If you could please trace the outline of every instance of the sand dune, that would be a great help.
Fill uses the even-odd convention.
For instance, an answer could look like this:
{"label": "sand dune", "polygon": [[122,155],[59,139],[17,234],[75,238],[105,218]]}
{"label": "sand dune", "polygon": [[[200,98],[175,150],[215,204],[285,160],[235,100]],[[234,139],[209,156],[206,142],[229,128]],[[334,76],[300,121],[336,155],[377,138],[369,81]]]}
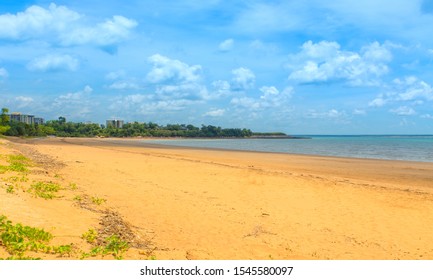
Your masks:
{"label": "sand dune", "polygon": [[[433,245],[431,241],[433,213],[433,164],[423,163],[288,155],[284,154],[241,152],[137,145],[138,140],[84,139],[51,139],[2,141],[2,153],[21,152],[32,157],[40,154],[54,161],[58,164],[38,168],[44,171],[29,176],[46,176],[60,180],[62,184],[77,183],[77,190],[64,190],[62,198],[47,201],[32,197],[24,192],[12,195],[0,190],[1,213],[13,220],[50,229],[60,242],[73,242],[79,249],[88,246],[79,236],[88,229],[100,227],[101,217],[109,211],[118,215],[147,247],[130,248],[124,257],[128,259],[145,259],[151,256],[160,259],[433,259]],[[78,195],[102,198],[107,201],[99,206],[77,205],[73,198]],[[2,179],[8,174],[0,174]]]}

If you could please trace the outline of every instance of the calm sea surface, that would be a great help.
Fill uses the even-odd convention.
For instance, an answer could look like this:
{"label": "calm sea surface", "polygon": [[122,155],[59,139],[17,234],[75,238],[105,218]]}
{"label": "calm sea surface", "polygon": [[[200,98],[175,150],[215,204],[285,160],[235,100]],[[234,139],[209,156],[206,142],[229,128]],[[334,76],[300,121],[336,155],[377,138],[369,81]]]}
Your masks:
{"label": "calm sea surface", "polygon": [[151,143],[191,147],[218,148],[222,149],[275,152],[297,154],[332,156],[362,158],[368,158],[398,160],[420,161],[425,162],[433,162],[433,135],[426,136],[308,136],[312,139],[201,139],[155,140],[143,141]]}

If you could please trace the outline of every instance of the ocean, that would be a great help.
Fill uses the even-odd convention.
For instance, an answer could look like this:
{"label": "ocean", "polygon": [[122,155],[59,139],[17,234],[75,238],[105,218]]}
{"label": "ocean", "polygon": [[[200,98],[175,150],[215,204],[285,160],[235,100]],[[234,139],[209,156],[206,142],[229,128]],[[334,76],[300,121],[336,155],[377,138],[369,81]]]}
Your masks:
{"label": "ocean", "polygon": [[238,150],[299,154],[344,157],[381,159],[427,162],[433,162],[433,135],[384,135],[366,136],[350,135],[346,136],[312,135],[306,135],[311,139],[174,139],[142,140],[145,142],[157,144],[190,147],[215,148],[219,149]]}

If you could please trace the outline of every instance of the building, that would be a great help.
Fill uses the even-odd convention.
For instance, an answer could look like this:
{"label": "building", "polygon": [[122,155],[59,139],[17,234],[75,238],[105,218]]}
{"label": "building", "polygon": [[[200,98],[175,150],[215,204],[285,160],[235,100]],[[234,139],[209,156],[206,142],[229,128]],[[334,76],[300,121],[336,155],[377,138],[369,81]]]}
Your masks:
{"label": "building", "polygon": [[10,121],[14,121],[24,123],[31,125],[32,124],[44,124],[44,119],[42,118],[36,117],[33,115],[22,114],[20,113],[14,112],[9,115],[10,119]]}
{"label": "building", "polygon": [[36,117],[34,119],[34,124],[39,125],[43,125],[44,123],[44,118]]}
{"label": "building", "polygon": [[124,121],[122,120],[115,119],[113,120],[107,120],[106,122],[106,126],[109,127],[118,128],[122,128],[124,124]]}

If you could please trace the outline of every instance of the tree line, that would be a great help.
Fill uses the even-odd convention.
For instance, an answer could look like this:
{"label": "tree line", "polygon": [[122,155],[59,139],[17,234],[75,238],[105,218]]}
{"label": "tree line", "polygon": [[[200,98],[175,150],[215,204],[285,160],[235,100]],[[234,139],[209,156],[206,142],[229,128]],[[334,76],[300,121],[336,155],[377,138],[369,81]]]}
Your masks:
{"label": "tree line", "polygon": [[199,127],[189,124],[168,124],[164,126],[152,122],[144,123],[135,122],[124,124],[122,128],[116,128],[112,126],[105,126],[96,124],[69,122],[63,117],[59,117],[59,119],[47,121],[44,125],[38,124],[30,124],[14,121],[10,121],[7,108],[3,108],[0,117],[0,134],[11,136],[43,136],[52,135],[62,137],[159,137],[183,137],[224,138],[234,137],[239,138],[246,137],[250,137],[254,134],[250,129],[230,128],[222,128],[218,126],[206,125]]}

